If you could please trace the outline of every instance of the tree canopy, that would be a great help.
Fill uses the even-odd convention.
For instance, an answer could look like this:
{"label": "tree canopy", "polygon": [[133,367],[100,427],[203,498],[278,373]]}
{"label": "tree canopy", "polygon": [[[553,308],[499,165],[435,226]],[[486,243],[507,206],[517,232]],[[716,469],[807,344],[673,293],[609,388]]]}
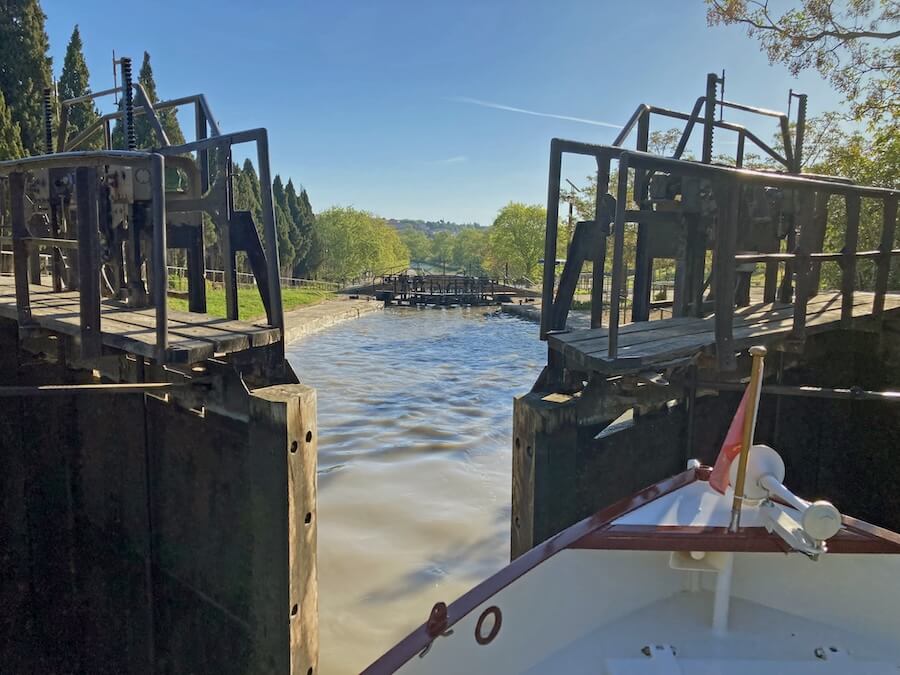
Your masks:
{"label": "tree canopy", "polygon": [[[900,4],[895,0],[802,0],[775,3],[768,0],[707,0],[707,18],[710,25],[737,25],[746,28],[748,34],[759,41],[770,62],[785,64],[794,75],[805,69],[813,68],[846,98],[856,119],[874,123],[897,120],[900,110],[900,50],[895,41],[900,35]],[[769,6],[779,4],[780,10]]]}
{"label": "tree canopy", "polygon": [[412,263],[418,263],[429,262],[432,257],[432,252],[431,239],[422,231],[416,229],[409,228],[400,231],[400,236],[409,251]]}
{"label": "tree canopy", "polygon": [[12,117],[19,125],[23,150],[29,154],[40,154],[43,150],[43,116],[42,111],[43,89],[52,85],[48,38],[44,27],[46,18],[37,0],[6,0],[0,4],[0,91],[3,95]]}
{"label": "tree canopy", "polygon": [[409,252],[396,230],[383,219],[371,213],[348,207],[333,207],[317,215],[316,226],[323,251],[321,271],[326,279],[345,282],[367,275],[379,275],[384,273],[401,271],[409,266]]}
{"label": "tree canopy", "polygon": [[[162,127],[172,145],[184,144],[185,139],[174,109],[160,111],[157,113]],[[135,115],[135,132],[138,149],[143,149],[156,147],[160,145],[155,133],[147,117],[143,115]],[[156,84],[151,64],[149,52],[144,51],[142,64],[138,76],[138,83],[142,86],[151,102],[155,103],[159,101]],[[113,130],[113,146],[117,148],[125,148],[124,129],[122,121],[118,119]],[[214,153],[210,153],[211,172],[215,161]]]}
{"label": "tree canopy", "polygon": [[506,275],[506,270],[511,278],[537,278],[540,268],[538,261],[543,257],[544,233],[546,222],[546,209],[538,205],[528,205],[516,202],[510,202],[500,210],[490,229],[489,239],[490,245],[490,264],[494,273]]}
{"label": "tree canopy", "polygon": [[11,112],[5,101],[2,91],[0,91],[0,161],[10,159],[21,158],[24,154],[24,150],[22,146],[18,123],[13,120]]}
{"label": "tree canopy", "polygon": [[[58,85],[58,94],[60,101],[75,98],[91,93],[89,82],[89,73],[83,52],[83,46],[78,25],[75,25],[66,52],[61,76]],[[74,137],[99,119],[99,112],[94,101],[72,105],[69,109],[67,127],[67,137]],[[103,148],[103,129],[99,129],[78,148],[86,150]]]}

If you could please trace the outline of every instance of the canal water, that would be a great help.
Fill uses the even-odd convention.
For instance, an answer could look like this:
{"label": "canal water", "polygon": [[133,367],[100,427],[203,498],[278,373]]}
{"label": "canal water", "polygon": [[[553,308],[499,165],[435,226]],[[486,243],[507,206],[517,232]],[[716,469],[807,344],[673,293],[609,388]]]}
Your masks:
{"label": "canal water", "polygon": [[435,601],[449,602],[508,562],[511,476],[512,398],[529,390],[545,360],[545,344],[538,341],[536,324],[484,309],[401,309],[393,308],[338,325],[288,346],[288,358],[303,382],[317,388],[319,433],[318,524],[320,639],[320,671],[325,675],[357,672],[427,618]]}

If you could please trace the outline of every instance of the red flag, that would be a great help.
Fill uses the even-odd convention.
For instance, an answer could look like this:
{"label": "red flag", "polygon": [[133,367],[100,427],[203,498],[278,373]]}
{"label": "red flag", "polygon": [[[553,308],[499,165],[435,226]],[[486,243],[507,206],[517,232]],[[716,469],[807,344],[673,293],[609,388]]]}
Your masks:
{"label": "red flag", "polygon": [[735,415],[730,425],[709,479],[709,483],[714,489],[722,494],[726,492],[730,482],[729,470],[732,462],[740,455],[744,421],[747,411],[750,386],[745,391]]}

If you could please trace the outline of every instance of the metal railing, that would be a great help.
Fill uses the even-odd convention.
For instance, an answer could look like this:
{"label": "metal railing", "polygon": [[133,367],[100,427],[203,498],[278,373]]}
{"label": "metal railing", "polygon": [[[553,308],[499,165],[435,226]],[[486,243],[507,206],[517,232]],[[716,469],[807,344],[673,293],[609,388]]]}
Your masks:
{"label": "metal railing", "polygon": [[[101,271],[108,262],[101,262],[100,225],[110,226],[111,194],[119,181],[130,184],[126,175],[112,175],[111,171],[130,170],[136,182],[146,183],[146,196],[139,200],[119,194],[118,207],[127,209],[128,231],[115,227],[106,233],[105,247],[114,258],[114,292],[126,292],[135,307],[148,305],[142,278],[144,269],[152,286],[149,303],[155,307],[156,357],[163,364],[167,358],[168,342],[166,293],[168,285],[167,248],[186,248],[189,303],[191,311],[206,312],[202,214],[207,214],[216,228],[225,265],[222,273],[228,319],[238,319],[236,251],[245,251],[271,325],[283,330],[283,311],[267,132],[261,128],[222,135],[202,94],[153,104],[140,84],[131,84],[131,60],[122,58],[123,86],[61,102],[60,122],[55,153],[52,140],[52,100],[49,88],[44,91],[45,155],[0,163],[0,177],[8,177],[1,195],[10,206],[8,243],[12,243],[18,317],[21,326],[33,325],[27,277],[40,279],[41,249],[50,249],[54,292],[62,289],[64,252],[76,263],[66,273],[66,287],[79,289],[81,349],[85,356],[98,356],[101,349],[100,323]],[[229,181],[233,145],[255,143],[261,190],[262,242],[248,213],[235,210]],[[72,139],[67,138],[68,109],[107,94],[123,93],[122,110],[105,115]],[[189,104],[194,106],[197,141],[171,146],[156,112]],[[29,211],[36,213],[27,193],[29,176],[43,176],[47,193],[65,195],[44,198],[43,210],[50,214],[51,236],[38,237],[29,230]],[[72,151],[103,127],[107,149],[112,145],[111,120],[121,118],[128,150]],[[135,150],[134,115],[146,115],[159,144],[152,152]],[[167,194],[165,181],[167,166],[187,176],[187,189]],[[217,153],[225,170],[213,182],[209,169],[210,152]],[[149,257],[141,253],[141,232],[153,241]],[[131,91],[137,92],[138,106],[132,106]],[[146,174],[147,180],[137,181],[138,170]],[[73,214],[76,227],[67,221]],[[128,290],[119,286],[127,280]]]}
{"label": "metal railing", "polygon": [[[337,283],[312,279],[289,277],[280,277],[281,286],[321,291],[337,291],[341,286]],[[235,281],[238,287],[253,288],[258,287],[257,278],[251,273],[237,271],[235,275]],[[170,280],[173,278],[187,282],[189,271],[187,267],[169,265],[167,268]],[[207,281],[217,284],[225,284],[226,274],[224,270],[205,269],[204,274]],[[183,285],[179,281],[179,288]]]}
{"label": "metal railing", "polygon": [[[607,190],[612,161],[618,161],[618,178],[612,224],[613,250],[611,295],[618,298],[623,289],[625,223],[639,223],[643,211],[629,211],[630,168],[635,170],[634,182],[642,180],[646,173],[654,171],[709,180],[720,215],[715,222],[712,283],[714,303],[716,344],[721,368],[730,368],[734,358],[733,340],[734,292],[737,264],[760,262],[786,265],[785,273],[795,284],[792,336],[800,340],[805,336],[807,299],[813,294],[811,263],[833,260],[841,263],[842,325],[849,326],[853,315],[856,262],[861,259],[873,259],[877,266],[872,312],[877,318],[883,313],[892,256],[900,256],[900,249],[893,248],[897,209],[898,190],[855,185],[843,181],[743,169],[675,159],[619,147],[553,139],[551,143],[546,239],[543,293],[542,337],[559,326],[554,311],[554,256],[557,245],[562,155],[568,153],[596,158],[600,178],[597,201]],[[743,254],[736,250],[742,186],[789,188],[799,196],[799,239],[790,252]],[[823,218],[822,208],[832,194],[844,197],[846,204],[846,244],[842,252],[819,252],[811,250],[813,243],[808,241],[810,228],[803,226],[813,218],[813,201],[818,201],[818,218]],[[857,251],[861,198],[879,199],[883,205],[883,222],[879,249]],[[608,358],[615,359],[618,351],[619,305],[614,302],[609,309]],[[592,327],[599,327],[603,301],[602,286],[592,290]],[[639,186],[635,186],[633,194],[640,194]]]}

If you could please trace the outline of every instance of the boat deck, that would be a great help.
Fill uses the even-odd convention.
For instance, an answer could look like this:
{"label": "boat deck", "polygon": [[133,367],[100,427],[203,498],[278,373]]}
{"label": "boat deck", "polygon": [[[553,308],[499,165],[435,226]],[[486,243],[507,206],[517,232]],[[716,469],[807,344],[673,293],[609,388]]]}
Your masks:
{"label": "boat deck", "polygon": [[[203,314],[169,310],[168,315],[168,347],[165,358],[168,363],[196,363],[217,355],[222,355],[275,343],[281,339],[280,330],[267,324],[223,319]],[[101,324],[102,342],[104,346],[152,359],[156,357],[155,309],[151,307],[135,309],[113,300],[104,300],[101,304]],[[74,336],[80,335],[80,318],[79,295],[77,291],[53,292],[52,287],[29,285],[32,317],[40,327],[53,332]],[[14,282],[12,276],[2,276],[0,280],[0,317],[17,320],[17,312]]]}
{"label": "boat deck", "polygon": [[[618,336],[618,354],[613,360],[608,357],[608,331],[604,329],[583,329],[548,335],[549,347],[561,354],[567,368],[613,375],[639,371],[659,364],[675,362],[715,348],[715,316],[705,318],[681,317],[629,324],[621,327]],[[733,334],[735,350],[757,344],[770,345],[789,337],[793,324],[794,306],[789,304],[759,303],[735,310]],[[838,327],[841,317],[842,296],[839,291],[817,294],[808,301],[806,313],[806,333],[814,333]],[[852,316],[857,320],[872,315],[874,293],[856,292],[853,296]],[[886,315],[900,310],[900,294],[886,294],[884,308]]]}
{"label": "boat deck", "polygon": [[730,600],[729,630],[723,635],[715,634],[710,625],[714,593],[702,590],[672,595],[579,637],[527,670],[527,675],[547,673],[600,673],[604,675],[757,675],[764,673],[799,675],[885,675],[895,673],[898,667],[892,658],[897,650],[883,641],[738,597]]}

